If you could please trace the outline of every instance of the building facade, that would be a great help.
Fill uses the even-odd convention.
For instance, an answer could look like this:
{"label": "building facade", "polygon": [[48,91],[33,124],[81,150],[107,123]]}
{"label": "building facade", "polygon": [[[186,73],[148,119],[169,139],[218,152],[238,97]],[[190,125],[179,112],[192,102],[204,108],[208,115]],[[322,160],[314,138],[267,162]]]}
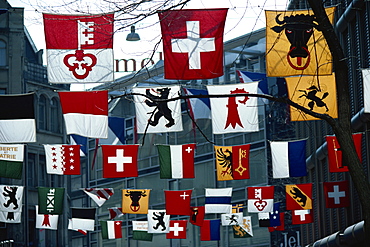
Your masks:
{"label": "building facade", "polygon": [[0,223],[0,241],[10,240],[14,240],[14,246],[62,246],[66,243],[67,229],[66,220],[61,217],[60,224],[66,230],[54,231],[41,231],[35,228],[35,222],[36,214],[35,207],[38,203],[37,186],[52,187],[65,187],[67,183],[67,179],[62,176],[49,175],[46,173],[45,156],[42,144],[49,143],[64,143],[66,139],[62,124],[62,117],[57,90],[69,90],[69,86],[63,85],[52,85],[47,82],[46,69],[42,62],[42,50],[37,50],[33,42],[24,25],[24,9],[10,6],[6,0],[0,0],[0,6],[1,11],[0,18],[0,94],[21,94],[31,92],[35,93],[34,103],[36,116],[37,138],[37,143],[26,143],[22,179],[0,178],[0,185],[15,185],[24,186],[23,204],[22,211],[22,223],[18,224]]}

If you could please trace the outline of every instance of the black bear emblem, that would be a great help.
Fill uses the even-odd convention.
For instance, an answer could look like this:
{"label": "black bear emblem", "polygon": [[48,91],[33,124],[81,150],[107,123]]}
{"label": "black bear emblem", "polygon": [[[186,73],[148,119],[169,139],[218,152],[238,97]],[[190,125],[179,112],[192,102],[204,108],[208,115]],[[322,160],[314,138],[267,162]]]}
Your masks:
{"label": "black bear emblem", "polygon": [[18,187],[4,187],[4,191],[6,192],[3,192],[4,197],[9,197],[8,201],[5,203],[3,205],[8,208],[12,202],[14,204],[14,208],[12,209],[16,210],[18,207],[18,202],[16,198],[16,194]]}
{"label": "black bear emblem", "polygon": [[152,217],[152,219],[158,221],[158,222],[155,227],[154,225],[153,228],[156,230],[160,227],[158,226],[162,226],[162,231],[165,231],[166,230],[165,221],[164,223],[164,218],[165,212],[159,212],[159,215],[154,212],[153,215],[156,217]]}
{"label": "black bear emblem", "polygon": [[298,202],[302,204],[302,207],[305,207],[307,200],[307,198],[302,192],[299,188],[295,187],[294,186],[292,191],[291,189],[290,191],[293,196],[293,200],[294,199]]}
{"label": "black bear emblem", "polygon": [[[145,103],[150,107],[155,107],[153,120],[149,120],[149,124],[156,127],[161,117],[164,117],[168,122],[165,126],[169,128],[175,124],[175,122],[173,118],[171,113],[172,113],[171,109],[169,109],[167,102],[163,101],[154,101],[157,100],[163,100],[168,99],[169,93],[171,89],[169,88],[160,88],[156,91],[159,95],[160,96],[154,95],[150,92],[150,89],[146,89],[146,95],[150,98],[145,100]],[[153,113],[154,112],[150,112],[149,114]]]}

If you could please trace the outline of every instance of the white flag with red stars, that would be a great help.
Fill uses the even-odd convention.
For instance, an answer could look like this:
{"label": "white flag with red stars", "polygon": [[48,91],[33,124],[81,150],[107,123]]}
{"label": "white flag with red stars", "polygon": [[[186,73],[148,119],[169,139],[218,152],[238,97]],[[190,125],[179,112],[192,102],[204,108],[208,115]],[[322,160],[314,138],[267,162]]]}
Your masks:
{"label": "white flag with red stars", "polygon": [[80,175],[80,145],[51,145],[45,144],[44,146],[46,158],[46,169],[48,174],[67,175]]}

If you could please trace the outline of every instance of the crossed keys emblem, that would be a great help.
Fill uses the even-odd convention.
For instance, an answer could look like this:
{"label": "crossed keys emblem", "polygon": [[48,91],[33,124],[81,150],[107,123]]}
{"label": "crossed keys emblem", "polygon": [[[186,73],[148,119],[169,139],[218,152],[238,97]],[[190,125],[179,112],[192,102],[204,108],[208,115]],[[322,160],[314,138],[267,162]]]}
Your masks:
{"label": "crossed keys emblem", "polygon": [[64,57],[63,62],[69,69],[72,73],[75,78],[80,79],[85,79],[89,74],[97,63],[97,57],[93,54],[89,53],[85,53],[83,49],[81,49],[81,45],[90,45],[94,44],[94,22],[82,22],[77,19],[78,31],[78,48],[74,54],[68,54]]}

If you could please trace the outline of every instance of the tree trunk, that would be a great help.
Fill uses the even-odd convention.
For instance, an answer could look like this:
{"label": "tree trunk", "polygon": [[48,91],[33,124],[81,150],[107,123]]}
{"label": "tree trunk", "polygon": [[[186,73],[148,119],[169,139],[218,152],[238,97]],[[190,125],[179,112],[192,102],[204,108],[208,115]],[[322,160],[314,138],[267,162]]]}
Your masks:
{"label": "tree trunk", "polygon": [[327,16],[322,1],[312,0],[308,0],[309,3],[315,15],[322,32],[327,42],[332,55],[336,82],[338,107],[338,117],[337,121],[327,121],[332,127],[342,151],[342,155],[343,163],[347,165],[354,185],[359,196],[365,225],[365,242],[370,244],[370,205],[368,201],[370,197],[370,185],[366,174],[357,155],[352,138],[350,103],[348,77],[348,68],[345,57],[338,38],[335,33],[334,29]]}

